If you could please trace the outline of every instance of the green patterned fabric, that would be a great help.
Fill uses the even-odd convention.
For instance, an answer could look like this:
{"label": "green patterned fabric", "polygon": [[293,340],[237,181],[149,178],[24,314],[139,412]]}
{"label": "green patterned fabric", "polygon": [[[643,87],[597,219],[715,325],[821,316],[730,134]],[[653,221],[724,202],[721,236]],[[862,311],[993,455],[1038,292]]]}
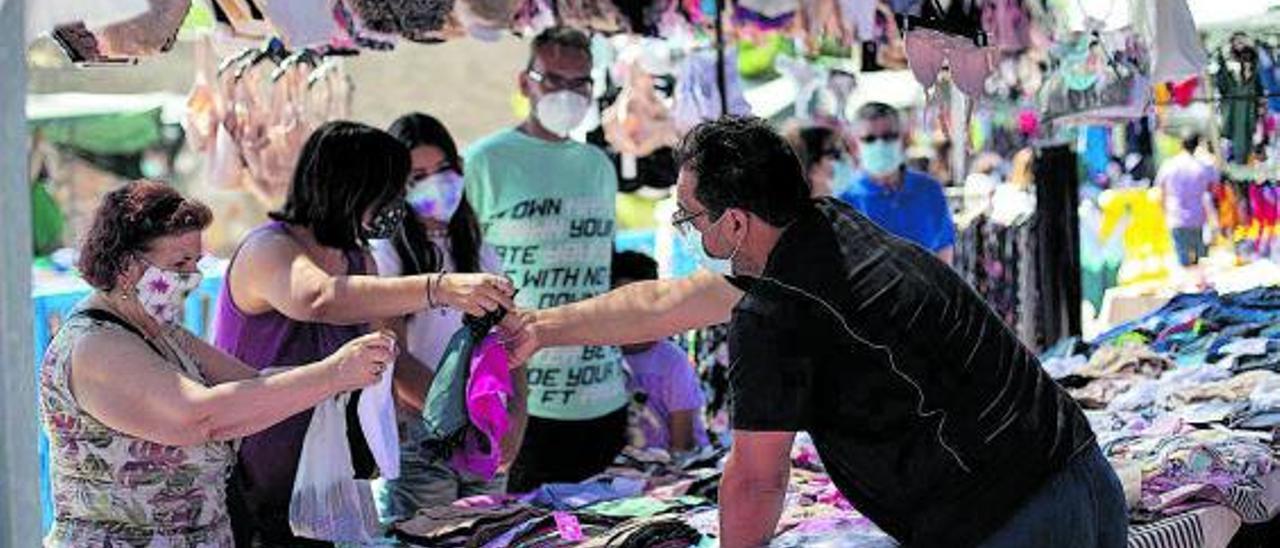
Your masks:
{"label": "green patterned fabric", "polygon": [[31,190],[32,223],[33,233],[33,249],[36,256],[45,256],[62,247],[62,237],[65,224],[65,217],[55,199],[50,195],[44,182],[40,181],[32,185]]}

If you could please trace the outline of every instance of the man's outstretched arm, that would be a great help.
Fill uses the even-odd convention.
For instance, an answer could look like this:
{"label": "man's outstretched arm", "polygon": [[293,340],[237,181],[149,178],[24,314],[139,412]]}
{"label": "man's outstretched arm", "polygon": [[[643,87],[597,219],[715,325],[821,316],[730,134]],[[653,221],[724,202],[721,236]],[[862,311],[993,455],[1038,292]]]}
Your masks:
{"label": "man's outstretched arm", "polygon": [[544,310],[516,312],[509,325],[516,338],[512,345],[513,363],[521,363],[541,348],[556,346],[589,345],[619,345],[659,340],[688,330],[727,322],[735,305],[744,294],[722,276],[701,270],[687,278],[637,282],[596,297],[571,304]]}

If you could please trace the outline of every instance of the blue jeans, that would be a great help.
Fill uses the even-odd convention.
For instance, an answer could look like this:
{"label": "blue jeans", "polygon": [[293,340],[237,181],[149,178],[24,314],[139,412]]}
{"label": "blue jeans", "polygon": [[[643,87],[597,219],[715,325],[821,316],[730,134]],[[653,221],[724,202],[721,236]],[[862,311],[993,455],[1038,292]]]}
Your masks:
{"label": "blue jeans", "polygon": [[1054,476],[999,530],[980,546],[984,548],[1012,548],[1016,547],[1059,548],[1119,548],[1127,545],[1128,519],[1127,505],[1120,481],[1099,448],[1095,445],[1076,455],[1068,465]]}
{"label": "blue jeans", "polygon": [[425,435],[422,420],[410,420],[400,422],[402,440],[401,449],[401,474],[397,480],[376,480],[373,485],[375,497],[381,520],[387,524],[411,517],[423,508],[447,506],[460,499],[478,495],[499,495],[506,491],[506,476],[500,473],[491,480],[486,480],[455,471],[448,462],[413,442]]}
{"label": "blue jeans", "polygon": [[1187,228],[1172,228],[1172,235],[1180,264],[1184,266],[1190,266],[1196,264],[1201,259],[1207,256],[1207,249],[1204,240],[1202,227],[1191,227]]}

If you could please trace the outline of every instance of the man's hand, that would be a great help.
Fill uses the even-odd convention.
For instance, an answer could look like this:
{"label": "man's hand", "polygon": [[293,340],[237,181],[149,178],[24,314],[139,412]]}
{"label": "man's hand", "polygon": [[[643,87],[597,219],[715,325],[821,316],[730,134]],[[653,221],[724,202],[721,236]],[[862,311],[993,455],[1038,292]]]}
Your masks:
{"label": "man's hand", "polygon": [[517,309],[509,312],[498,326],[504,346],[508,353],[511,369],[522,367],[542,346],[540,339],[537,332],[536,311]]}

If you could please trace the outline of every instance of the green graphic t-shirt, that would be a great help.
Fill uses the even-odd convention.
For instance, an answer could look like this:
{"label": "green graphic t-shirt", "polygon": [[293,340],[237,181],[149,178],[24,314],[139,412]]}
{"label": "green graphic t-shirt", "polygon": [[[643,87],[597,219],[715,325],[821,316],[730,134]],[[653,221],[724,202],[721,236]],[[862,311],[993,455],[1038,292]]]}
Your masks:
{"label": "green graphic t-shirt", "polygon": [[[610,265],[615,225],[615,197],[618,185],[614,168],[604,153],[593,147],[572,141],[550,143],[513,130],[506,130],[476,143],[467,153],[465,166],[466,196],[478,215],[486,242],[496,250],[506,273],[518,289],[516,304],[523,308],[547,308],[579,301],[610,290]],[[621,372],[621,357],[618,348],[589,346],[544,349],[528,362],[529,413],[535,417],[565,420],[590,420],[618,410],[626,404],[625,380]]]}

